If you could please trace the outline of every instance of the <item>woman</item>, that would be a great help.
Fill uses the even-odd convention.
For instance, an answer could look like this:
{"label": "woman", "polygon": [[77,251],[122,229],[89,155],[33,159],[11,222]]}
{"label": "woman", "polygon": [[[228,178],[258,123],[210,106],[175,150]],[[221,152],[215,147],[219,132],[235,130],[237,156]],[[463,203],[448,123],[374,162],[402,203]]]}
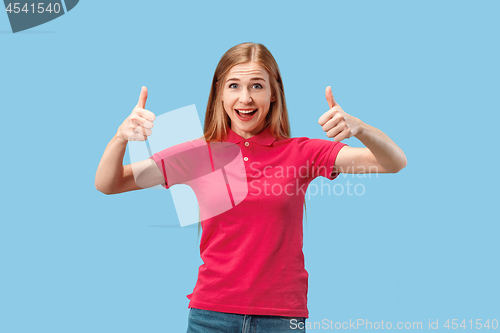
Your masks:
{"label": "woman", "polygon": [[[225,142],[237,145],[241,151],[248,191],[244,200],[223,213],[200,221],[203,230],[200,246],[200,253],[204,263],[199,269],[198,279],[192,294],[188,295],[190,308],[188,332],[303,332],[305,321],[308,317],[307,302],[308,274],[304,267],[302,248],[302,206],[308,184],[319,175],[333,180],[340,173],[397,172],[406,166],[406,155],[389,137],[379,130],[346,113],[335,101],[329,86],[326,90],[326,96],[330,109],[321,116],[318,122],[331,140],[300,138],[291,138],[283,85],[278,65],[269,51],[261,44],[243,43],[233,47],[223,55],[216,69],[207,106],[203,139],[208,143]],[[130,165],[122,166],[127,140],[146,140],[151,133],[155,116],[145,108],[147,89],[143,86],[138,105],[120,127],[104,152],[96,174],[96,188],[106,194],[120,193],[161,184],[167,189],[174,184],[165,168],[165,161],[184,144],[172,147],[153,155],[150,159]],[[355,135],[367,148],[350,148],[340,141]]]}

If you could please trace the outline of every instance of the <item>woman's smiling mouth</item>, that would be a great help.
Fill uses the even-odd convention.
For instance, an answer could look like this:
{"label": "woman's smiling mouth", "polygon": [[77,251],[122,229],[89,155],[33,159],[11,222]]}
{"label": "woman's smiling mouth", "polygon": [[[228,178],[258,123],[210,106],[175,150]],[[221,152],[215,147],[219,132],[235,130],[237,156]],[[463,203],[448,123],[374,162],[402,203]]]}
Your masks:
{"label": "woman's smiling mouth", "polygon": [[243,121],[247,121],[251,120],[256,113],[257,113],[258,109],[234,109],[239,119]]}

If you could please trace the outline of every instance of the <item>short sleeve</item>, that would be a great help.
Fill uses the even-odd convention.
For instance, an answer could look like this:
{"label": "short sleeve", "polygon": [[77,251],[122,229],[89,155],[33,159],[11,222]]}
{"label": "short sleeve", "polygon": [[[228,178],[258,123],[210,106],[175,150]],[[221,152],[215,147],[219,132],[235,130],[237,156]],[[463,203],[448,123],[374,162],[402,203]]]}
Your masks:
{"label": "short sleeve", "polygon": [[152,155],[150,158],[154,161],[164,177],[165,183],[161,185],[167,189],[176,184],[182,184],[209,173],[212,171],[212,167],[207,144],[202,140],[193,140],[170,147]]}
{"label": "short sleeve", "polygon": [[341,148],[348,145],[347,144],[339,142],[321,139],[298,138],[297,142],[300,151],[305,160],[306,165],[312,178],[322,176],[331,180],[335,179],[339,174],[335,168],[335,162],[338,154]]}
{"label": "short sleeve", "polygon": [[167,189],[171,186],[169,186],[166,174],[166,171],[163,159],[160,156],[161,151],[160,153],[153,154],[150,158],[151,159],[154,161],[161,172],[163,176],[164,180],[164,184],[161,185],[166,189]]}

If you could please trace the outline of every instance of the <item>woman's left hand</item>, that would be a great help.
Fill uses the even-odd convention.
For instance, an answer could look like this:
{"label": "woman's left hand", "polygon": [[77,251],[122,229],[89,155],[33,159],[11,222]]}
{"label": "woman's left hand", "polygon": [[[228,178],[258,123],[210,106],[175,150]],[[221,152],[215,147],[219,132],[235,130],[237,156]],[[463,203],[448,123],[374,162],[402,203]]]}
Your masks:
{"label": "woman's left hand", "polygon": [[334,138],[334,141],[339,142],[347,138],[358,135],[362,130],[362,126],[363,122],[359,119],[348,114],[337,104],[333,96],[330,85],[326,88],[325,95],[330,108],[330,109],[321,116],[318,121],[319,124],[326,133],[328,138]]}

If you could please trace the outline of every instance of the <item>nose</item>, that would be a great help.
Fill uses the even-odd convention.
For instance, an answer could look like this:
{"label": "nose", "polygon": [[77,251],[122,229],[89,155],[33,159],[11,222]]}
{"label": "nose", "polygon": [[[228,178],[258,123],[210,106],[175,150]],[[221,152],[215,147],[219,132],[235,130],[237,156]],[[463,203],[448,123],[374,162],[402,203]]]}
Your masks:
{"label": "nose", "polygon": [[246,89],[242,89],[240,94],[239,99],[240,103],[244,104],[248,104],[252,102],[252,99],[248,90]]}

